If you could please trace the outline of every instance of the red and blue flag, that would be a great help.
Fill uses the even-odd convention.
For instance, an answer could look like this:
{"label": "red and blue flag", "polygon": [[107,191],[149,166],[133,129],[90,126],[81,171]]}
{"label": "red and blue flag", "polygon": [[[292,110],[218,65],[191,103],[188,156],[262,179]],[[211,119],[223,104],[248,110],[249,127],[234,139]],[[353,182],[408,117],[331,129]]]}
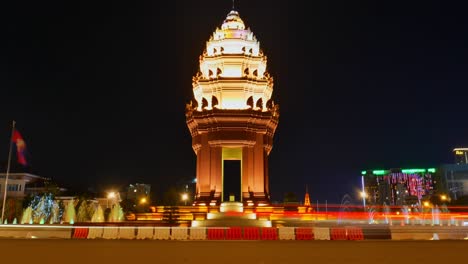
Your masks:
{"label": "red and blue flag", "polygon": [[26,146],[25,142],[22,137],[20,133],[15,129],[13,133],[12,141],[16,146],[17,158],[17,162],[22,165],[25,166],[27,165],[26,156],[25,157],[26,151]]}

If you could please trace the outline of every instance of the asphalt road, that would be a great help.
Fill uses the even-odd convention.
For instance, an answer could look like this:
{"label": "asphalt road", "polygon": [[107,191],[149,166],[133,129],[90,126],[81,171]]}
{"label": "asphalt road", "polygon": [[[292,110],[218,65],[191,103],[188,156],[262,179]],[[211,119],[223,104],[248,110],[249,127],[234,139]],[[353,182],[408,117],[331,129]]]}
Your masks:
{"label": "asphalt road", "polygon": [[71,240],[51,239],[45,240],[31,239],[4,239],[0,241],[1,263],[61,263],[65,264],[76,263],[97,263],[101,264],[128,263],[136,264],[143,263],[203,263],[242,264],[299,263],[303,264],[314,263],[357,263],[361,264],[366,263],[379,264],[390,263],[394,264],[411,263],[468,263],[468,241],[332,241],[173,241],[109,240]]}

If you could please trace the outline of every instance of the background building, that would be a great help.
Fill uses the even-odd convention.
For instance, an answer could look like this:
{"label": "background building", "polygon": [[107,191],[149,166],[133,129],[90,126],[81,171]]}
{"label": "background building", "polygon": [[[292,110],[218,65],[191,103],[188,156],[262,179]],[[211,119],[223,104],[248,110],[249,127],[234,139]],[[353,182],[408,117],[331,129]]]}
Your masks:
{"label": "background building", "polygon": [[428,199],[434,194],[436,181],[434,177],[436,170],[435,168],[431,168],[427,169],[402,169],[374,170],[362,171],[362,175],[364,178],[364,189],[366,202],[370,205],[411,205],[420,203],[421,200]]}
{"label": "background building", "polygon": [[[18,198],[22,199],[33,190],[28,190],[28,187],[35,188],[35,186],[30,186],[30,184],[35,183],[42,183],[48,179],[33,174],[25,173],[10,173],[8,179],[7,198],[11,197]],[[5,188],[5,183],[6,173],[0,173],[0,200],[4,200],[3,199]]]}
{"label": "background building", "polygon": [[440,177],[442,182],[440,187],[444,189],[442,190],[449,195],[452,200],[456,200],[464,196],[468,196],[468,164],[446,164],[441,166],[440,173]]}
{"label": "background building", "polygon": [[139,183],[135,183],[137,184],[130,184],[127,188],[124,198],[127,205],[131,207],[135,207],[140,204],[149,204],[150,202],[150,193],[151,185],[147,184]]}
{"label": "background building", "polygon": [[468,148],[456,148],[453,150],[455,157],[455,163],[458,164],[468,164]]}

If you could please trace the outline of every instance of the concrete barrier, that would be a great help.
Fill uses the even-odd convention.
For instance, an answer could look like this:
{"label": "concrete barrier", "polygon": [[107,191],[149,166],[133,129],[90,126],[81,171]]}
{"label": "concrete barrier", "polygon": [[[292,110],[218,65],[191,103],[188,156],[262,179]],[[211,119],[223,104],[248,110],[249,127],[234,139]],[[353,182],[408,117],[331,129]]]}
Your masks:
{"label": "concrete barrier", "polygon": [[139,226],[141,227],[137,227],[137,232],[136,239],[153,239],[154,233],[154,227],[143,227]]}
{"label": "concrete barrier", "polygon": [[[260,231],[259,227],[244,227],[242,239],[253,240],[265,239],[296,240],[297,230],[313,231],[304,233],[300,236],[302,240],[341,240],[345,238],[351,240],[391,239],[396,240],[468,240],[468,226],[438,226],[425,225],[413,226],[409,225],[401,226],[391,226],[383,225],[361,225],[349,227],[332,227],[333,231],[328,227],[292,227],[264,228]],[[0,238],[27,238],[32,239],[36,238],[45,239],[55,238],[70,239],[94,239],[98,238],[109,239],[132,239],[187,240],[224,240],[230,238],[225,236],[227,227],[212,228],[200,227],[129,227],[125,226],[119,227],[88,226],[46,225],[0,225]],[[234,237],[239,240],[239,234]],[[343,230],[347,230],[343,236]]]}
{"label": "concrete barrier", "polygon": [[103,239],[118,239],[119,227],[103,227],[103,231],[102,236]]}
{"label": "concrete barrier", "polygon": [[241,240],[242,238],[242,228],[240,227],[230,227],[225,230],[225,239],[228,240]]}
{"label": "concrete barrier", "polygon": [[264,240],[278,240],[278,235],[277,228],[269,227],[262,227],[261,230],[261,239]]}
{"label": "concrete barrier", "polygon": [[346,231],[348,240],[353,240],[355,241],[360,240],[364,240],[364,234],[363,236],[362,228],[352,226],[354,227],[346,227]]}
{"label": "concrete barrier", "polygon": [[431,226],[425,225],[427,226],[398,227],[394,226],[390,228],[392,240],[463,240],[467,236],[468,232],[468,227],[444,226]]}
{"label": "concrete barrier", "polygon": [[135,227],[119,227],[119,231],[118,238],[121,239],[135,239]]}
{"label": "concrete barrier", "polygon": [[224,240],[225,238],[225,228],[213,227],[211,227],[207,229],[207,239],[210,240]]}
{"label": "concrete barrier", "polygon": [[190,232],[189,239],[192,240],[206,240],[206,227],[191,227],[189,231]]}
{"label": "concrete barrier", "polygon": [[187,240],[188,238],[188,228],[186,227],[172,227],[171,230],[171,239],[176,240]]}
{"label": "concrete barrier", "polygon": [[348,240],[348,238],[346,228],[342,227],[334,227],[330,228],[330,239],[333,240]]}
{"label": "concrete barrier", "polygon": [[72,238],[77,239],[87,239],[89,228],[87,227],[76,227],[73,229],[73,233]]}
{"label": "concrete barrier", "polygon": [[72,234],[72,227],[64,226],[56,226],[34,225],[2,225],[0,228],[0,237],[7,238],[33,238],[44,239],[55,238],[70,239]]}
{"label": "concrete barrier", "polygon": [[313,228],[315,240],[330,240],[330,229],[327,227],[315,227]]}
{"label": "concrete barrier", "polygon": [[278,238],[281,240],[295,240],[295,228],[293,227],[279,227],[278,230]]}
{"label": "concrete barrier", "polygon": [[295,240],[314,240],[314,235],[313,228],[311,227],[296,227],[295,233],[296,235]]}
{"label": "concrete barrier", "polygon": [[246,240],[259,240],[260,238],[260,231],[259,233],[260,228],[258,227],[244,227],[243,230],[243,239]]}
{"label": "concrete barrier", "polygon": [[[364,240],[370,240],[375,239],[388,240],[392,238],[391,229],[390,231],[390,226],[386,225],[369,225],[367,226],[362,226],[362,231],[364,238]],[[411,226],[407,226],[408,229]]]}
{"label": "concrete barrier", "polygon": [[170,227],[154,227],[154,234],[153,239],[160,240],[168,240],[171,238],[170,231]]}
{"label": "concrete barrier", "polygon": [[92,226],[94,227],[89,227],[89,230],[87,238],[89,239],[93,239],[102,238],[103,232],[103,227],[98,227]]}

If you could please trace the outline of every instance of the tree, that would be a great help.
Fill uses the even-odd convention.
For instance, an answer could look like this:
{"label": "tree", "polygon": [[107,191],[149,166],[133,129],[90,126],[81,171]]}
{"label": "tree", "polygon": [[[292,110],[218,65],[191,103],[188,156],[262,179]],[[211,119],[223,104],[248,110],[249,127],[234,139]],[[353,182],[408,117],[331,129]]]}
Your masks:
{"label": "tree", "polygon": [[175,187],[171,187],[164,193],[163,198],[163,204],[166,206],[172,206],[176,205],[181,202],[180,194]]}
{"label": "tree", "polygon": [[285,192],[284,198],[284,202],[285,204],[290,203],[297,203],[298,201],[296,194],[293,192],[287,192],[286,194]]}

